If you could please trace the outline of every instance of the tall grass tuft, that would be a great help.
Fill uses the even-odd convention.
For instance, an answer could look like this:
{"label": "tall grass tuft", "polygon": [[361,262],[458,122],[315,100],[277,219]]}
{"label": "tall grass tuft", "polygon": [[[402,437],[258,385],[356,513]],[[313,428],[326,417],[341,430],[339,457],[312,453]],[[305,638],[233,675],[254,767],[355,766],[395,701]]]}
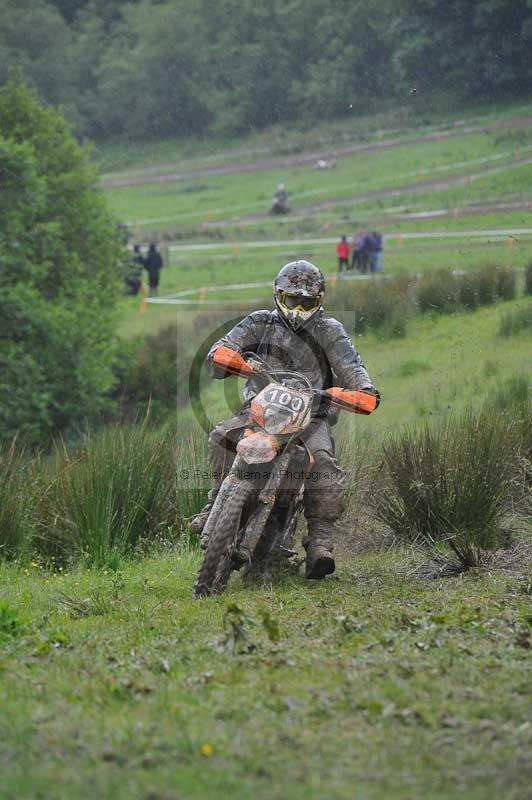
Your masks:
{"label": "tall grass tuft", "polygon": [[374,279],[363,284],[358,282],[340,282],[329,294],[328,309],[343,320],[347,328],[358,334],[373,331],[388,337],[402,337],[406,334],[407,320],[412,310],[412,301],[410,295],[410,282],[408,278],[401,277],[388,280]]}
{"label": "tall grass tuft", "polygon": [[438,270],[438,271],[427,273],[420,278],[417,287],[417,301],[419,309],[422,313],[446,313],[455,310],[457,303],[457,288],[454,273],[450,270]]}
{"label": "tall grass tuft", "polygon": [[7,559],[22,556],[28,552],[31,546],[31,535],[32,527],[30,497],[33,478],[32,473],[32,465],[23,450],[18,450],[15,442],[7,449],[0,449],[0,559]]}
{"label": "tall grass tuft", "polygon": [[506,313],[502,316],[499,329],[500,335],[504,337],[514,336],[524,330],[532,330],[532,305],[528,305]]}
{"label": "tall grass tuft", "polygon": [[528,295],[532,295],[532,261],[525,266],[525,293]]}
{"label": "tall grass tuft", "polygon": [[496,292],[499,298],[503,300],[511,300],[515,298],[516,294],[516,273],[508,266],[506,267],[500,267],[496,268]]}
{"label": "tall grass tuft", "polygon": [[515,431],[506,416],[486,413],[476,414],[468,412],[461,418],[409,430],[383,447],[386,475],[384,488],[374,502],[377,516],[389,526],[400,540],[431,545],[447,543],[464,569],[480,564],[486,552],[497,547],[501,522],[515,469],[516,449]]}
{"label": "tall grass tuft", "polygon": [[88,565],[101,566],[113,563],[119,555],[129,553],[146,542],[153,542],[177,529],[177,514],[175,462],[171,438],[164,432],[152,430],[145,424],[114,426],[95,434],[87,434],[83,445],[72,454],[65,448],[56,450],[51,482],[37,509],[39,530],[38,545],[42,556],[65,560],[83,559]]}

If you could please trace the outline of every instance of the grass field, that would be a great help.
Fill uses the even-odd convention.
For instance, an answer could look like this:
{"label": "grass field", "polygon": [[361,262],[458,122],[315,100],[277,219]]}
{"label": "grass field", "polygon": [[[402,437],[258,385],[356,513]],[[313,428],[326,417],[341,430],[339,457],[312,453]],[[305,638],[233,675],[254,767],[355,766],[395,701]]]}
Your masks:
{"label": "grass field", "polygon": [[526,563],[452,579],[426,581],[415,574],[426,556],[397,551],[342,559],[340,570],[332,580],[313,584],[294,577],[274,586],[243,588],[237,583],[222,599],[191,600],[191,587],[198,556],[185,548],[166,556],[122,563],[118,572],[79,571],[66,575],[0,566],[3,594],[0,618],[0,676],[3,686],[0,720],[1,797],[56,800],[86,798],[256,798],[272,799],[451,800],[525,800],[532,778],[530,707],[530,581]]}
{"label": "grass field", "polygon": [[[146,241],[153,238],[170,247],[161,281],[162,295],[196,288],[203,291],[191,297],[209,302],[239,300],[265,305],[270,291],[263,289],[216,291],[216,287],[231,284],[271,280],[283,263],[300,256],[316,261],[330,280],[336,270],[335,239],[365,227],[381,229],[386,235],[385,268],[388,275],[420,272],[446,266],[461,270],[491,263],[523,267],[531,258],[531,235],[506,233],[531,228],[532,141],[531,128],[483,131],[482,126],[499,119],[517,123],[531,111],[524,105],[495,110],[484,115],[472,113],[467,125],[453,125],[451,120],[431,120],[415,130],[404,121],[387,127],[369,124],[367,131],[347,121],[327,134],[326,126],[313,138],[293,130],[284,148],[275,132],[269,142],[265,136],[237,142],[216,157],[211,144],[196,143],[180,167],[198,170],[197,177],[182,181],[107,189],[109,201],[119,217],[130,222],[135,238]],[[335,169],[319,171],[308,165],[215,176],[202,174],[201,169],[220,163],[238,168],[238,159],[248,161],[277,153],[299,153],[325,142],[380,141],[398,136],[397,147],[341,156]],[[122,335],[151,330],[174,318],[175,310],[151,307],[142,319],[136,299],[122,303]],[[281,179],[288,184],[293,212],[280,220],[265,215],[273,189]],[[159,151],[151,150],[149,168],[160,174],[171,170],[165,145]],[[406,140],[434,133],[437,128],[452,134],[453,138],[414,144]],[[141,173],[141,150],[130,155],[137,174]],[[465,135],[467,126],[480,129],[477,135]],[[412,234],[435,238],[408,239]],[[112,152],[107,150],[107,164],[112,163]]]}

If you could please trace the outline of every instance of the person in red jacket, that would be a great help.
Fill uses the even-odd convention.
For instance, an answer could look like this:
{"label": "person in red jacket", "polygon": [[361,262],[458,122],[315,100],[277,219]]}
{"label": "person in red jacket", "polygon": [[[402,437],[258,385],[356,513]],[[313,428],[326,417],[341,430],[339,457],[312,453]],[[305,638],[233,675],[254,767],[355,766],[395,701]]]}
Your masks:
{"label": "person in red jacket", "polygon": [[347,242],[345,234],[341,239],[336,248],[338,259],[338,270],[340,274],[345,265],[346,272],[349,268],[349,264],[350,244]]}

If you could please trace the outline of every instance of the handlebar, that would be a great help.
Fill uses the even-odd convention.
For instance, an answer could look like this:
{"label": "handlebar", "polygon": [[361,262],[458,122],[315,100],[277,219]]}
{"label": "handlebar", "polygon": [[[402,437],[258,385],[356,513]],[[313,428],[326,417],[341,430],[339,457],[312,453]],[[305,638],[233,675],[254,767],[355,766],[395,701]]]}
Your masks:
{"label": "handlebar", "polygon": [[244,357],[236,351],[221,344],[215,350],[212,357],[214,363],[229,372],[244,377],[249,377],[253,375],[266,377],[270,380],[276,375],[289,375],[302,381],[315,396],[327,401],[331,404],[348,412],[369,415],[378,407],[380,400],[378,393],[355,390],[349,390],[339,387],[332,387],[328,389],[317,390],[312,387],[309,380],[305,376],[295,372],[284,370],[271,370],[265,361],[255,354],[249,354],[253,364],[248,363]]}

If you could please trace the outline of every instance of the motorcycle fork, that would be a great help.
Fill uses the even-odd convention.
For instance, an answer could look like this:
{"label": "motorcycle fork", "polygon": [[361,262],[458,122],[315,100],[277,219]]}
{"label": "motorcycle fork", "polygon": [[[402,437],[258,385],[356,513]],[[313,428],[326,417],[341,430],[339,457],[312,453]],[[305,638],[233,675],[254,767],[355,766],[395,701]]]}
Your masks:
{"label": "motorcycle fork", "polygon": [[253,513],[248,521],[242,541],[240,543],[239,550],[241,554],[245,554],[251,560],[252,556],[262,534],[265,526],[271,513],[277,497],[277,492],[284,474],[286,473],[291,456],[290,452],[285,451],[282,455],[278,456],[274,462],[272,472],[265,485],[259,494],[258,499],[258,507]]}
{"label": "motorcycle fork", "polygon": [[235,484],[242,480],[240,476],[241,471],[246,468],[246,464],[241,456],[237,455],[227,475],[221,484],[217,495],[201,536],[207,538],[212,534],[217,522],[220,513],[225,503],[228,496]]}

